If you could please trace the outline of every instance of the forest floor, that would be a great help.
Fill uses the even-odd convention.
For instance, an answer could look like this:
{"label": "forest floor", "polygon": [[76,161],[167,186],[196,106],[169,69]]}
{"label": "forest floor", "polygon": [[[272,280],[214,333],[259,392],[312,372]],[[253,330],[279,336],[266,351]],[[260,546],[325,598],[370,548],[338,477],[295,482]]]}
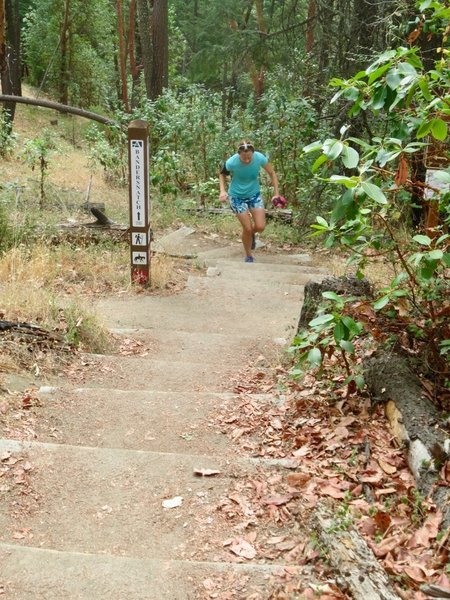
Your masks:
{"label": "forest floor", "polygon": [[[312,259],[298,248],[279,249],[272,242],[257,251],[255,265],[243,264],[238,239],[181,228],[175,249],[173,236],[157,235],[156,248],[176,257],[177,283],[163,293],[117,289],[112,293],[86,295],[114,339],[113,350],[104,354],[78,353],[60,360],[54,373],[39,368],[39,357],[26,368],[3,370],[0,404],[0,596],[13,599],[153,600],[170,599],[273,600],[322,598],[326,600],[393,598],[426,600],[420,585],[431,583],[448,590],[448,532],[440,532],[441,512],[417,492],[404,455],[389,429],[381,405],[373,408],[364,393],[347,394],[344,378],[334,363],[319,378],[316,371],[298,381],[289,374],[291,363],[285,352],[298,324],[305,282],[323,278],[331,257]],[[52,184],[82,197],[90,179],[87,157],[76,144],[60,153]],[[92,201],[105,201],[111,213],[120,217],[128,204],[123,189],[110,187],[100,175],[93,178]],[[19,171],[13,160],[2,165],[2,183],[14,180]],[[357,546],[364,544],[371,558],[358,559]],[[372,571],[380,585],[378,592],[368,587]],[[346,548],[352,560],[339,563]],[[24,132],[37,125],[18,122]],[[332,515],[322,527],[323,515]]]}

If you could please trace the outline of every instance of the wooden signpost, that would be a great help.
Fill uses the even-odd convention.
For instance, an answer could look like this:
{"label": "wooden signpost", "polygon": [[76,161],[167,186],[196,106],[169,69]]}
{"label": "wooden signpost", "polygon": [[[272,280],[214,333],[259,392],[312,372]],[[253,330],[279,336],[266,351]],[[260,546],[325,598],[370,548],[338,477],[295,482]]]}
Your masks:
{"label": "wooden signpost", "polygon": [[129,175],[130,221],[131,282],[146,286],[150,284],[150,207],[149,184],[149,157],[148,126],[146,122],[141,120],[135,120],[130,123],[128,129]]}

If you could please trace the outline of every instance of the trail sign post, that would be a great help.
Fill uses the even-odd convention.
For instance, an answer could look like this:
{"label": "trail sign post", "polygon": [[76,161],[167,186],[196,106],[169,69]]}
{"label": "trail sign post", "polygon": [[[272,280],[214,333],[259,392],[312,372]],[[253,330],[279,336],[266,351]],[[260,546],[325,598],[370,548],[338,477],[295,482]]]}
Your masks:
{"label": "trail sign post", "polygon": [[129,179],[130,221],[131,282],[142,285],[150,285],[150,207],[149,184],[149,157],[148,126],[146,122],[141,120],[134,120],[128,126]]}

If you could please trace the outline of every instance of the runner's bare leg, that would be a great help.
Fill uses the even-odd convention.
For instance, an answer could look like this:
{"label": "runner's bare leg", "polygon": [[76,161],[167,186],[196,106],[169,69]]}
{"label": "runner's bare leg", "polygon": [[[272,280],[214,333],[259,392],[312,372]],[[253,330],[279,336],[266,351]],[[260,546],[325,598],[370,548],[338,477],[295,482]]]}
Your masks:
{"label": "runner's bare leg", "polygon": [[238,213],[236,215],[240,222],[242,227],[242,235],[241,237],[245,252],[247,257],[252,255],[251,249],[253,229],[253,225],[251,217],[250,212],[244,213]]}

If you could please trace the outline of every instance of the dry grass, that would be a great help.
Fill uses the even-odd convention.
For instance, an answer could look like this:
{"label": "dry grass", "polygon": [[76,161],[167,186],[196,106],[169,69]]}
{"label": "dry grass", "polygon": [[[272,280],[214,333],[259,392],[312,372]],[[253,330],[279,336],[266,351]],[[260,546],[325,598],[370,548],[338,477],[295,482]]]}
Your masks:
{"label": "dry grass", "polygon": [[[58,306],[61,302],[58,298],[66,297],[102,295],[108,293],[127,292],[132,294],[139,290],[130,285],[129,249],[124,245],[111,248],[90,247],[80,248],[64,245],[53,247],[39,244],[28,248],[21,246],[6,252],[0,259],[0,301],[0,308],[11,318],[23,318],[50,324],[57,318]],[[151,289],[163,290],[177,284],[179,277],[172,259],[158,255],[151,260]]]}
{"label": "dry grass", "polygon": [[0,280],[19,286],[50,290],[55,292],[76,293],[85,292],[89,294],[100,293],[122,289],[127,286],[128,273],[125,267],[128,257],[124,247],[108,249],[94,248],[78,248],[66,245],[61,245],[54,247],[49,247],[43,244],[39,244],[28,248],[21,246],[7,252],[0,258]]}
{"label": "dry grass", "polygon": [[[355,275],[355,267],[347,264],[347,256],[334,252],[318,252],[315,256],[315,262],[316,266],[325,267],[330,273],[330,274],[337,277],[345,275]],[[374,287],[375,289],[379,289],[388,286],[390,282],[396,275],[391,264],[381,260],[370,259],[372,260],[364,269],[364,273],[366,277]]]}

